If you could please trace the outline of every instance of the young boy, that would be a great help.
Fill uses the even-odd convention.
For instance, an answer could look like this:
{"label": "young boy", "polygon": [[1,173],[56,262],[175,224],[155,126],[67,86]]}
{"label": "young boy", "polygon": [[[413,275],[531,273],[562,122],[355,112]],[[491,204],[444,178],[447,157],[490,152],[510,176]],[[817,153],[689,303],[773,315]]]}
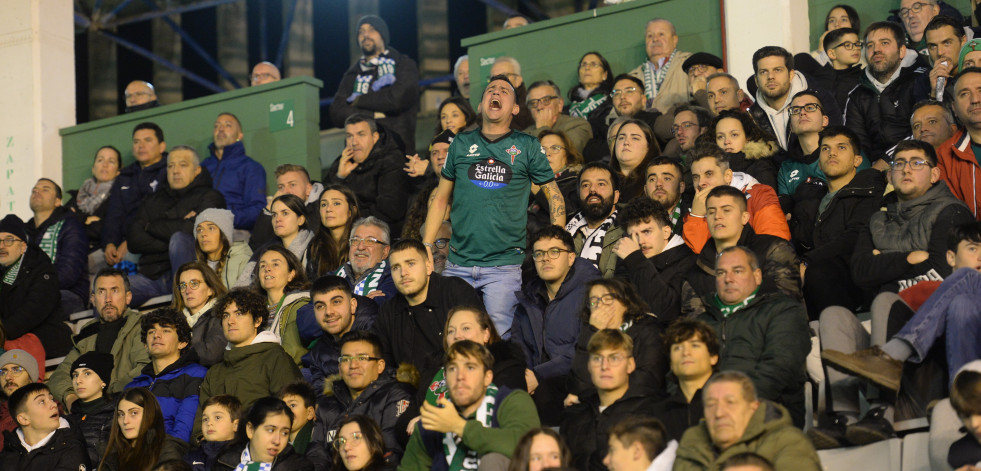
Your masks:
{"label": "young boy", "polygon": [[42,383],[31,383],[16,390],[9,398],[10,410],[18,425],[14,433],[8,433],[4,451],[0,455],[0,469],[7,470],[34,471],[50,471],[56,469],[88,469],[89,461],[84,444],[69,427],[69,423],[59,416],[58,405],[47,386]]}
{"label": "young boy", "polygon": [[202,425],[203,438],[200,442],[200,447],[193,450],[186,456],[195,471],[204,471],[213,469],[219,454],[228,443],[235,439],[242,411],[242,404],[237,397],[230,395],[217,395],[209,398],[203,403],[203,409],[201,421]]}
{"label": "young boy", "polygon": [[949,450],[948,463],[952,469],[973,469],[981,466],[981,373],[978,368],[980,362],[975,361],[968,364],[958,373],[953,382],[950,399],[951,404],[967,431],[967,435],[952,444]]}
{"label": "young boy", "polygon": [[305,454],[310,440],[314,424],[313,420],[316,416],[316,401],[315,392],[307,382],[296,382],[286,386],[279,392],[278,397],[284,401],[293,412],[294,418],[290,434],[290,443],[298,454]]}
{"label": "young boy", "polygon": [[74,393],[79,397],[73,404],[71,412],[66,417],[72,428],[79,430],[85,440],[90,463],[99,463],[108,440],[115,411],[113,401],[105,394],[113,368],[113,358],[111,354],[93,351],[80,355],[72,365],[70,372]]}

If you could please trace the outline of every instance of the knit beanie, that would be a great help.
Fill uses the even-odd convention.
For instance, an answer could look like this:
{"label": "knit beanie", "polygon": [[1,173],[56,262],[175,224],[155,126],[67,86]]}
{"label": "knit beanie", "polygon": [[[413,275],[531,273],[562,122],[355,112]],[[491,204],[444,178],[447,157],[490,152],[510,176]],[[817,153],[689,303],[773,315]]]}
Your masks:
{"label": "knit beanie", "polygon": [[39,377],[39,367],[36,359],[26,351],[19,349],[11,349],[0,356],[0,367],[10,364],[18,365],[26,370],[32,382],[38,381]]}
{"label": "knit beanie", "polygon": [[225,236],[229,243],[233,242],[234,226],[234,215],[230,210],[215,208],[207,208],[196,216],[194,228],[195,226],[195,231],[199,225],[204,222],[211,222],[218,226],[220,230]]}
{"label": "knit beanie", "polygon": [[76,370],[80,368],[88,368],[95,372],[103,382],[108,385],[111,379],[111,374],[114,366],[113,362],[113,358],[111,354],[94,351],[90,351],[78,357],[71,367],[69,374],[70,376]]}
{"label": "knit beanie", "polygon": [[376,15],[366,15],[359,19],[358,25],[358,29],[365,23],[371,25],[374,29],[378,31],[384,43],[384,47],[387,49],[390,43],[389,41],[390,37],[389,29],[385,21]]}
{"label": "knit beanie", "polygon": [[455,134],[450,130],[446,129],[448,130],[444,130],[435,136],[431,142],[430,147],[430,151],[435,144],[440,143],[451,144],[455,138]]}
{"label": "knit beanie", "polygon": [[22,241],[27,241],[27,236],[24,222],[15,214],[8,214],[0,220],[0,232],[4,232],[9,233],[16,237]]}

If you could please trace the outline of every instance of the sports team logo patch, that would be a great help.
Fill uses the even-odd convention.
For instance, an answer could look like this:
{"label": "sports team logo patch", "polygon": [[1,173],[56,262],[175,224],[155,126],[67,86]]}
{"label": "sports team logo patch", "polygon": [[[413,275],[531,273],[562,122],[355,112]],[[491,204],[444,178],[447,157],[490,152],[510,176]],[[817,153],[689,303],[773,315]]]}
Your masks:
{"label": "sports team logo patch", "polygon": [[409,405],[409,401],[404,399],[403,400],[399,400],[396,405],[397,407],[396,411],[396,415],[397,417],[402,415],[407,409]]}
{"label": "sports team logo patch", "polygon": [[520,154],[521,154],[521,150],[520,150],[514,145],[513,144],[510,148],[505,151],[511,158],[511,163],[513,166],[515,158],[515,157]]}

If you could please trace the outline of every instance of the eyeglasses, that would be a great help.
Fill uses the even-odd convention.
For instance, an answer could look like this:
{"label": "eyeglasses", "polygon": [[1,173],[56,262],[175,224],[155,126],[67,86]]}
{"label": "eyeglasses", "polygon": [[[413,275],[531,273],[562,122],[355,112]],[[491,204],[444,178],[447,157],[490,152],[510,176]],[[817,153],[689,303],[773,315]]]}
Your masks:
{"label": "eyeglasses", "polygon": [[557,248],[552,248],[546,251],[540,250],[536,250],[532,252],[532,257],[535,262],[540,261],[543,259],[551,260],[555,259],[562,253],[571,253],[571,251],[563,249]]}
{"label": "eyeglasses", "polygon": [[890,163],[891,170],[896,172],[900,172],[904,170],[907,163],[912,171],[917,171],[926,168],[932,167],[929,161],[921,159],[916,159],[911,161],[901,160],[895,160]]}
{"label": "eyeglasses", "polygon": [[611,293],[607,293],[600,296],[589,297],[588,299],[590,308],[595,308],[601,304],[606,305],[612,305],[617,298],[615,294]]}
{"label": "eyeglasses", "polygon": [[607,356],[595,354],[589,356],[589,362],[593,365],[597,366],[601,366],[604,360],[612,367],[616,367],[622,364],[629,356],[622,354],[619,353]]}
{"label": "eyeglasses", "polygon": [[278,80],[279,79],[272,74],[266,73],[258,73],[260,74],[255,74],[250,76],[250,78],[253,83],[259,81],[263,79],[274,79]]}
{"label": "eyeglasses", "polygon": [[0,369],[0,378],[6,377],[8,375],[18,375],[22,374],[25,370],[25,368],[18,366],[13,366],[9,368],[4,368]]}
{"label": "eyeglasses", "polygon": [[819,104],[815,103],[810,103],[800,106],[789,106],[789,114],[793,116],[799,115],[802,110],[811,113],[821,110],[823,110]]}
{"label": "eyeglasses", "polygon": [[835,49],[843,46],[846,50],[853,50],[857,48],[860,49],[864,46],[864,42],[844,42],[834,47],[831,49]]}
{"label": "eyeglasses", "polygon": [[638,92],[638,87],[629,87],[619,90],[613,90],[610,94],[611,99],[616,99],[624,94],[633,94]]}
{"label": "eyeglasses", "polygon": [[565,147],[558,145],[553,145],[545,148],[548,153],[557,153],[565,149]]}
{"label": "eyeglasses", "polygon": [[146,91],[139,91],[135,92],[125,92],[124,95],[125,98],[131,98],[135,96],[151,96],[154,94],[153,93]]}
{"label": "eyeglasses", "polygon": [[446,248],[450,240],[449,238],[440,238],[435,240],[433,244],[435,248],[439,249],[443,249]]}
{"label": "eyeglasses", "polygon": [[696,65],[692,65],[689,69],[689,72],[702,73],[706,71],[710,65],[704,64],[694,64]]}
{"label": "eyeglasses", "polygon": [[595,68],[601,68],[602,66],[603,65],[598,62],[581,62],[579,66],[580,69]]}
{"label": "eyeglasses", "polygon": [[23,242],[20,239],[12,237],[8,237],[8,238],[0,240],[0,245],[2,245],[5,247],[9,247],[18,242]]}
{"label": "eyeglasses", "polygon": [[673,125],[671,128],[672,134],[678,134],[683,128],[686,132],[698,127],[697,123],[688,122],[684,122],[679,125]]}
{"label": "eyeglasses", "polygon": [[933,3],[924,3],[918,2],[913,4],[908,8],[901,8],[899,11],[899,16],[902,18],[906,18],[912,13],[919,13],[923,7],[933,5]]}
{"label": "eyeglasses", "polygon": [[363,244],[367,247],[372,247],[376,245],[388,245],[388,243],[383,242],[373,237],[364,238],[352,237],[349,240],[349,244],[352,246],[357,246]]}
{"label": "eyeglasses", "polygon": [[355,361],[359,363],[364,363],[370,361],[377,361],[382,359],[377,357],[372,357],[366,354],[359,354],[357,355],[342,355],[338,357],[339,364],[344,364],[351,363]]}
{"label": "eyeglasses", "polygon": [[180,291],[185,291],[189,288],[195,290],[199,288],[204,281],[198,280],[192,280],[188,282],[181,282],[177,285]]}
{"label": "eyeglasses", "polygon": [[356,446],[361,443],[363,437],[362,433],[358,432],[353,432],[350,438],[343,437],[339,437],[334,440],[332,444],[335,450],[342,451],[346,444],[349,442],[354,446]]}
{"label": "eyeglasses", "polygon": [[539,103],[544,106],[549,106],[552,100],[560,98],[557,96],[546,96],[539,99],[534,99],[526,101],[528,108],[538,108]]}

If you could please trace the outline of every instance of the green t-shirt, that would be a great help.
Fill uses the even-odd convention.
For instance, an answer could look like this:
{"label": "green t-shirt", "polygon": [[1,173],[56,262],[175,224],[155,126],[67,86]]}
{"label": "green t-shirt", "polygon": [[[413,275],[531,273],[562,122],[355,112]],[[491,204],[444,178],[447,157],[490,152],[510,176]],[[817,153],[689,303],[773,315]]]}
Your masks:
{"label": "green t-shirt", "polygon": [[449,261],[460,266],[494,266],[522,264],[526,242],[527,209],[531,183],[540,185],[553,181],[554,177],[541,144],[536,138],[521,132],[513,131],[493,141],[488,141],[478,129],[458,134],[451,145],[441,175],[454,183],[451,216],[453,231],[450,243]]}

